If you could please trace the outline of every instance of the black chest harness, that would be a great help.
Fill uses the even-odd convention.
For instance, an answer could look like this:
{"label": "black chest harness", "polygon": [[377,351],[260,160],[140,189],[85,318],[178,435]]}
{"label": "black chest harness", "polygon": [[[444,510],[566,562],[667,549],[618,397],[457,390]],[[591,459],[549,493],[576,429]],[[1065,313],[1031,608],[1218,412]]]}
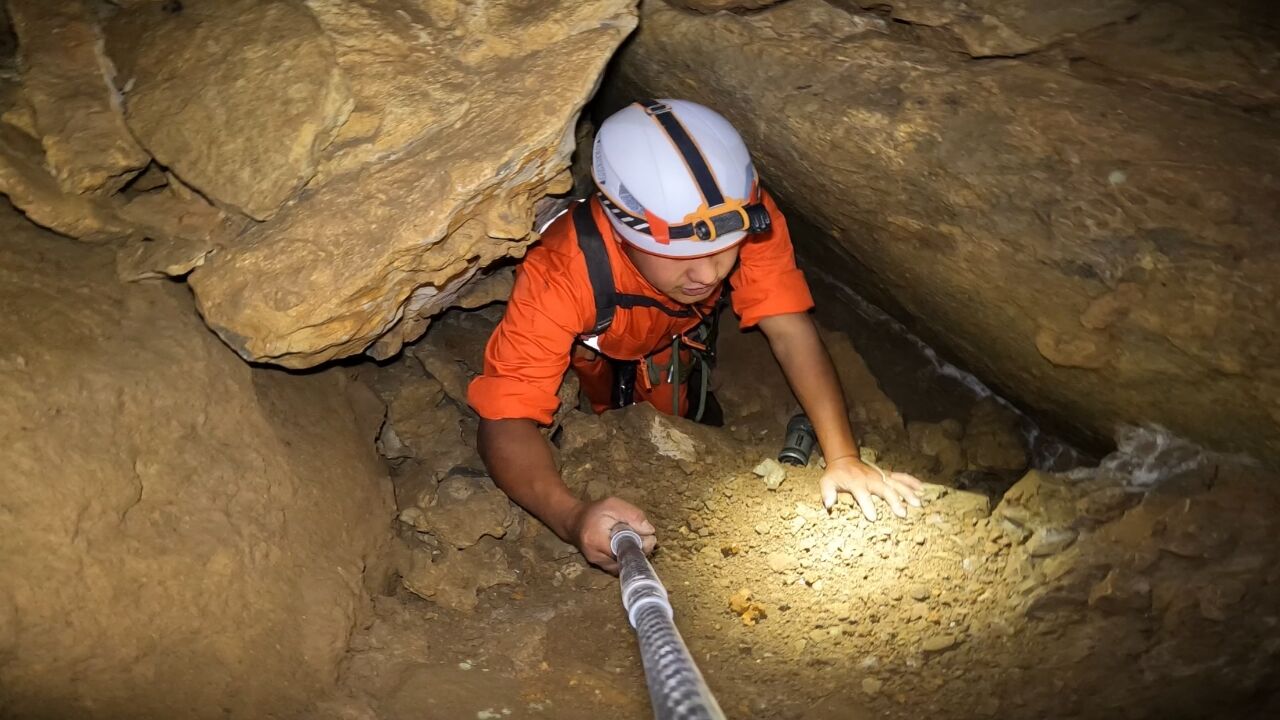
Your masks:
{"label": "black chest harness", "polygon": [[[665,380],[675,386],[685,383],[695,372],[699,377],[696,413],[691,405],[691,419],[700,420],[706,408],[710,372],[715,363],[715,344],[718,333],[718,317],[729,297],[729,285],[725,285],[712,310],[704,315],[691,306],[674,309],[649,296],[618,292],[613,279],[612,266],[604,238],[595,224],[590,205],[590,199],[579,203],[571,210],[579,247],[583,253],[593,293],[596,311],[594,325],[581,338],[586,339],[604,334],[611,325],[618,308],[650,307],[676,318],[700,317],[700,322],[686,333],[673,335],[669,344],[672,350],[670,364],[656,363],[654,356],[669,346],[665,344],[640,361],[625,361],[606,357],[613,366],[614,374],[613,407],[618,408],[634,403],[634,384],[639,365],[643,362],[650,386],[655,386]],[[683,346],[690,350],[693,360],[686,368],[681,366],[680,353]],[[673,386],[673,415],[679,415],[679,391]]]}

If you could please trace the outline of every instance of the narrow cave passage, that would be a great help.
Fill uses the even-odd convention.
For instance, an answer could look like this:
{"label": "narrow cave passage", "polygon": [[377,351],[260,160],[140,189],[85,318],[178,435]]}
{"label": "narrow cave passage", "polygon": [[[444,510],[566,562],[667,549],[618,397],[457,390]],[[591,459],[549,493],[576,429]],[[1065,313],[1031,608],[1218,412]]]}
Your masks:
{"label": "narrow cave passage", "polygon": [[[9,0],[0,6],[0,620],[0,718],[328,718],[348,720],[652,717],[640,655],[612,577],[507,494],[540,469],[540,453],[512,452],[506,481],[480,443],[483,412],[469,388],[486,374],[485,348],[508,313],[528,312],[515,276],[566,247],[566,202],[611,186],[592,175],[594,141],[608,117],[644,97],[694,101],[723,116],[749,150],[752,172],[779,206],[762,238],[783,223],[813,305],[810,317],[837,376],[857,455],[778,463],[800,404],[776,351],[784,332],[738,326],[744,305],[723,306],[708,387],[720,416],[696,423],[644,402],[598,414],[581,375],[556,365],[551,421],[527,426],[574,502],[618,501],[642,510],[658,538],[651,560],[666,585],[681,634],[728,718],[1269,718],[1280,714],[1280,384],[1278,322],[1280,27],[1269,3],[1120,0],[1068,6],[1030,1],[660,0],[442,2],[435,0]],[[880,498],[870,519],[847,494],[828,510],[818,490],[829,463],[850,461],[922,480],[921,504],[897,518]],[[692,274],[672,283],[601,206],[616,279],[679,312],[702,297]],[[732,275],[749,311],[789,288]],[[586,265],[539,276],[587,304],[597,299],[566,279]],[[701,135],[703,161],[734,154]],[[744,241],[730,273],[756,268]],[[516,336],[519,353],[532,357],[541,338]]]}

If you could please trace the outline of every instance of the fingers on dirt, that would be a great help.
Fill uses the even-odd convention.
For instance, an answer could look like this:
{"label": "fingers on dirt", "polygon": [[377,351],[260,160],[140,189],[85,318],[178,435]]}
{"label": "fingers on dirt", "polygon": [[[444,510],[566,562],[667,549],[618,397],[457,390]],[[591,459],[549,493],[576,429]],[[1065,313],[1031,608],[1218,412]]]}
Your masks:
{"label": "fingers on dirt", "polygon": [[914,488],[902,481],[895,478],[890,478],[889,483],[906,501],[909,504],[917,508],[923,506],[919,497],[920,491]]}
{"label": "fingers on dirt", "polygon": [[877,515],[872,499],[871,495],[866,489],[858,488],[851,492],[867,520],[872,521],[876,521]]}
{"label": "fingers on dirt", "polygon": [[835,482],[829,478],[825,477],[820,480],[820,494],[824,506],[829,512],[838,501],[838,492]]}
{"label": "fingers on dirt", "polygon": [[906,517],[906,510],[903,504],[902,496],[892,483],[886,483],[883,491],[881,494],[884,499],[896,516],[900,518]]}

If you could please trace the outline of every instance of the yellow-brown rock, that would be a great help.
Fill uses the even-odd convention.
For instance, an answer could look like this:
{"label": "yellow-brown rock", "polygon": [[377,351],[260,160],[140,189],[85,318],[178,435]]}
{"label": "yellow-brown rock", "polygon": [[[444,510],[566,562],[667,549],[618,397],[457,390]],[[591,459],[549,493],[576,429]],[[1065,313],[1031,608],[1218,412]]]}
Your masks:
{"label": "yellow-brown rock", "polygon": [[[868,271],[849,280],[881,304],[918,318],[933,339],[1027,407],[1109,438],[1119,424],[1154,422],[1219,448],[1247,451],[1280,462],[1280,231],[1275,199],[1280,196],[1280,129],[1264,116],[1167,92],[1138,92],[1044,63],[1015,60],[977,62],[912,41],[910,37],[819,0],[791,0],[756,13],[699,15],[648,0],[642,4],[641,30],[621,56],[619,96],[674,96],[703,102],[721,111],[742,131],[768,183],[791,208],[831,234],[824,242]],[[800,254],[822,238],[802,238]]]}
{"label": "yellow-brown rock", "polygon": [[381,0],[339,3],[316,0],[309,5],[337,49],[338,64],[350,82],[355,104],[348,125],[339,132],[312,186],[268,221],[252,227],[232,245],[212,255],[189,278],[204,318],[244,358],[302,368],[364,351],[377,341],[376,355],[387,356],[425,329],[422,320],[451,305],[480,269],[500,258],[521,254],[532,238],[533,204],[546,193],[566,190],[576,115],[594,90],[607,60],[635,23],[634,3],[629,0],[590,3],[494,1],[468,10],[449,2],[422,4]]}
{"label": "yellow-brown rock", "polygon": [[753,10],[765,7],[780,0],[666,0],[670,5],[704,13],[710,13],[728,10]]}
{"label": "yellow-brown rock", "polygon": [[9,209],[0,218],[0,397],[0,578],[0,685],[5,717],[186,718],[314,717],[308,707],[332,682],[368,600],[367,589],[386,579],[373,569],[383,562],[392,512],[390,483],[371,443],[381,420],[381,402],[337,371],[301,375],[249,367],[215,338],[199,320],[186,289],[174,283],[121,284],[115,279],[110,249],[81,245],[36,229]]}
{"label": "yellow-brown rock", "polygon": [[889,7],[895,20],[916,25],[942,29],[954,34],[965,51],[975,57],[1014,56],[1039,50],[1064,38],[1125,20],[1134,16],[1147,4],[1146,0],[1094,0],[1090,2],[1060,2],[1056,0],[890,0],[886,2],[858,0],[857,4],[866,9]]}
{"label": "yellow-brown rock", "polygon": [[112,82],[114,67],[103,51],[103,41],[93,9],[83,0],[9,0],[9,13],[19,44],[23,93],[33,115],[34,127],[42,142],[46,162],[62,191],[72,194],[109,194],[118,189],[151,161],[147,153],[138,145],[125,124],[116,90]]}
{"label": "yellow-brown rock", "polygon": [[331,44],[301,0],[185,0],[144,3],[118,13],[107,26],[109,52],[119,67],[117,82],[124,92],[128,126],[152,155],[187,183],[223,207],[261,220],[269,217],[315,174],[318,158],[349,114],[352,102],[346,81],[336,62]]}
{"label": "yellow-brown rock", "polygon": [[250,221],[243,216],[223,212],[189,189],[175,177],[168,177],[161,186],[134,194],[118,209],[118,214],[136,230],[136,234],[118,252],[117,267],[120,278],[129,281],[151,278],[182,276],[201,264],[212,248],[232,242]]}
{"label": "yellow-brown rock", "polygon": [[1106,82],[1126,81],[1138,87],[1186,93],[1248,109],[1264,110],[1280,105],[1280,76],[1275,71],[1276,45],[1248,29],[1274,26],[1267,14],[1274,12],[1268,3],[1228,2],[1201,3],[1194,0],[1164,0],[1145,4],[1141,14],[1125,23],[1113,24],[1079,38],[1070,54],[1089,60],[1079,64],[1080,70]]}
{"label": "yellow-brown rock", "polygon": [[99,201],[91,196],[64,193],[53,175],[48,172],[40,141],[9,123],[0,123],[0,194],[4,195],[34,223],[62,234],[88,241],[99,241],[127,237],[132,228],[115,213],[115,205],[106,201]]}

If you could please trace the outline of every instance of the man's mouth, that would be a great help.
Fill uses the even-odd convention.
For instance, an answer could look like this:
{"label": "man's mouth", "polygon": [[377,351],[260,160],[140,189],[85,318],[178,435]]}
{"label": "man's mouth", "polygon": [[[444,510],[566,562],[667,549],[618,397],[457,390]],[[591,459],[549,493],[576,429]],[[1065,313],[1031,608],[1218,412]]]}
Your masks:
{"label": "man's mouth", "polygon": [[709,293],[714,287],[710,285],[702,285],[700,286],[685,286],[681,289],[683,294],[690,297],[698,297]]}

